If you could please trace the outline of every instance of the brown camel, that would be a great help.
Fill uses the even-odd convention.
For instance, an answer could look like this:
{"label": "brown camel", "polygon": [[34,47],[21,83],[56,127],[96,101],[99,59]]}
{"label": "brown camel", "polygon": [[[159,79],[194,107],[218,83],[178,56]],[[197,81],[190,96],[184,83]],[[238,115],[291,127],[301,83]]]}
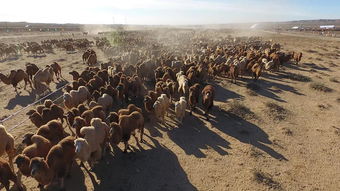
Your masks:
{"label": "brown camel", "polygon": [[36,73],[39,69],[35,64],[31,63],[26,63],[26,72],[28,75],[30,80],[32,81],[33,74],[34,76]]}
{"label": "brown camel", "polygon": [[52,68],[57,80],[59,81],[60,78],[64,78],[62,76],[61,70],[61,66],[56,62],[55,62],[49,66],[52,67]]}
{"label": "brown camel", "polygon": [[7,76],[1,73],[0,74],[0,78],[2,82],[8,85],[13,85],[14,88],[17,93],[17,87],[18,83],[24,80],[25,84],[24,88],[25,90],[28,82],[33,90],[32,85],[26,72],[20,69],[16,70],[11,70],[10,74]]}

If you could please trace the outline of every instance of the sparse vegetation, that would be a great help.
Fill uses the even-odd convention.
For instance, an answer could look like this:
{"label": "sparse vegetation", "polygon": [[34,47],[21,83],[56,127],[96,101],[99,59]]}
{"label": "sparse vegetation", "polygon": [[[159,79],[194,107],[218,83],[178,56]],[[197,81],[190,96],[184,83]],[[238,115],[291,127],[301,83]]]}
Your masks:
{"label": "sparse vegetation", "polygon": [[262,152],[258,149],[256,147],[252,146],[251,148],[250,155],[251,157],[258,158],[263,156],[263,152]]}
{"label": "sparse vegetation", "polygon": [[320,48],[320,49],[327,52],[328,50],[328,49],[322,46],[318,48]]}
{"label": "sparse vegetation", "polygon": [[124,33],[124,29],[122,28],[120,28],[116,31],[112,31],[109,36],[108,39],[111,45],[114,46],[121,46],[125,45],[126,38],[126,34]]}
{"label": "sparse vegetation", "polygon": [[9,115],[5,115],[1,117],[0,116],[0,121],[1,121],[7,118],[8,116]]}
{"label": "sparse vegetation", "polygon": [[318,107],[322,110],[327,110],[332,106],[328,104],[327,105],[323,104],[319,104]]}
{"label": "sparse vegetation", "polygon": [[305,52],[312,53],[318,53],[318,51],[310,49],[304,51],[307,51]]}
{"label": "sparse vegetation", "polygon": [[331,61],[328,65],[330,66],[328,67],[337,67],[339,65],[337,65],[332,62]]}
{"label": "sparse vegetation", "polygon": [[320,82],[314,82],[310,84],[310,88],[311,88],[318,91],[325,92],[332,92],[333,90],[322,83]]}
{"label": "sparse vegetation", "polygon": [[269,188],[279,190],[283,190],[281,184],[278,182],[274,181],[271,175],[258,170],[255,170],[253,173],[255,181],[260,184],[263,184],[269,187]]}
{"label": "sparse vegetation", "polygon": [[339,136],[340,136],[340,128],[333,126],[331,126],[335,129],[334,132],[335,134]]}
{"label": "sparse vegetation", "polygon": [[234,100],[229,104],[230,108],[228,111],[240,117],[248,119],[252,119],[256,118],[255,112],[254,114],[249,108],[244,105],[239,101],[235,100]]}
{"label": "sparse vegetation", "polygon": [[332,77],[329,79],[331,82],[338,83],[339,83],[338,79],[334,77]]}
{"label": "sparse vegetation", "polygon": [[247,89],[246,93],[250,96],[257,96],[258,95],[255,91],[248,89]]}
{"label": "sparse vegetation", "polygon": [[311,78],[303,75],[302,74],[290,73],[284,76],[291,80],[295,81],[304,82],[310,82],[311,80]]}
{"label": "sparse vegetation", "polygon": [[340,98],[337,98],[337,102],[340,103]]}
{"label": "sparse vegetation", "polygon": [[285,120],[288,115],[288,111],[286,109],[279,105],[273,102],[268,102],[264,105],[267,107],[266,112],[268,116],[274,120],[279,121]]}
{"label": "sparse vegetation", "polygon": [[283,134],[287,135],[288,136],[292,136],[293,134],[293,133],[290,129],[286,128],[281,129],[283,130]]}

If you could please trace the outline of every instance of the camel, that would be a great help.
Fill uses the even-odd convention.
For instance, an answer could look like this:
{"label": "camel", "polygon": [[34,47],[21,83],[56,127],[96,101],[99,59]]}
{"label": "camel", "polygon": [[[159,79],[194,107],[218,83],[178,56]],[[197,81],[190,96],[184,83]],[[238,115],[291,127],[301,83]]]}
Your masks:
{"label": "camel", "polygon": [[97,62],[97,56],[95,51],[91,49],[89,49],[85,51],[82,56],[83,61],[84,65],[85,63],[90,66],[91,65],[95,65]]}
{"label": "camel", "polygon": [[55,62],[49,66],[52,67],[54,73],[58,81],[60,78],[64,78],[62,76],[61,70],[61,66],[56,62]]}
{"label": "camel", "polygon": [[24,80],[25,84],[24,88],[25,90],[28,82],[33,90],[31,82],[29,79],[28,74],[24,71],[20,69],[17,70],[11,70],[10,74],[7,76],[1,73],[0,74],[0,78],[2,82],[8,85],[13,85],[14,89],[15,87],[15,92],[17,92],[17,87],[18,83]]}
{"label": "camel", "polygon": [[84,64],[85,64],[87,59],[91,53],[89,50],[87,50],[83,53],[82,58]]}
{"label": "camel", "polygon": [[90,54],[86,60],[86,62],[88,66],[95,65],[97,62],[97,58],[96,54]]}
{"label": "camel", "polygon": [[33,85],[34,87],[37,91],[42,90],[43,82],[46,83],[48,89],[51,91],[50,87],[49,89],[49,85],[53,80],[53,68],[51,67],[47,67],[44,69],[39,69],[37,73],[33,76]]}
{"label": "camel", "polygon": [[26,72],[28,75],[30,80],[32,81],[32,78],[35,73],[36,75],[36,73],[39,69],[35,64],[31,63],[26,63]]}

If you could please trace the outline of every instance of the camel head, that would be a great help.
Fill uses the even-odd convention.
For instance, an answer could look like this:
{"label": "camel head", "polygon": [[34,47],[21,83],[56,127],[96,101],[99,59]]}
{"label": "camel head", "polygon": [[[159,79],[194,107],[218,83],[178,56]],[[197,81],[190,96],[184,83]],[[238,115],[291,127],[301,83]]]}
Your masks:
{"label": "camel head", "polygon": [[9,77],[1,73],[0,74],[0,81],[1,81],[6,84],[8,85],[11,84],[10,79],[11,78],[7,78]]}
{"label": "camel head", "polygon": [[13,79],[17,72],[16,70],[11,70],[9,76],[8,77],[9,79]]}

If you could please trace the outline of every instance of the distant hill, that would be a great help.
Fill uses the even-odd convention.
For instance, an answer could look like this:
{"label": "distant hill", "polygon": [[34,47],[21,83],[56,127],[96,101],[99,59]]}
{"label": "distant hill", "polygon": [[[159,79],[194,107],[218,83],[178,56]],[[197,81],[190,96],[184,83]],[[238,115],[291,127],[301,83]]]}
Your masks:
{"label": "distant hill", "polygon": [[0,22],[0,31],[12,30],[17,31],[38,31],[36,30],[45,31],[85,31],[99,29],[103,29],[105,32],[109,29],[119,28],[123,26],[129,28],[139,29],[158,28],[165,28],[169,27],[171,28],[175,27],[182,28],[238,28],[248,29],[250,28],[261,29],[275,29],[279,28],[284,29],[290,29],[295,26],[302,28],[319,28],[320,25],[335,25],[336,28],[340,29],[340,19],[321,19],[317,20],[303,20],[280,22],[269,22],[247,23],[235,23],[227,24],[205,25],[182,25],[178,26],[156,25],[118,25],[120,24],[112,25],[104,25],[90,24],[86,25],[82,24],[75,24],[69,23],[65,24],[47,23],[39,23],[17,22]]}
{"label": "distant hill", "polygon": [[311,28],[318,28],[322,25],[333,25],[337,28],[340,28],[340,19],[321,19],[317,20],[302,20],[294,21],[280,22],[276,22],[260,23],[261,26],[265,28],[276,28],[291,29],[292,27]]}

